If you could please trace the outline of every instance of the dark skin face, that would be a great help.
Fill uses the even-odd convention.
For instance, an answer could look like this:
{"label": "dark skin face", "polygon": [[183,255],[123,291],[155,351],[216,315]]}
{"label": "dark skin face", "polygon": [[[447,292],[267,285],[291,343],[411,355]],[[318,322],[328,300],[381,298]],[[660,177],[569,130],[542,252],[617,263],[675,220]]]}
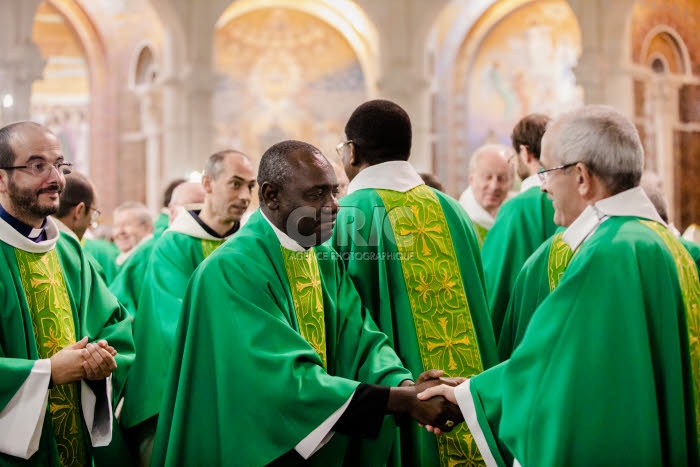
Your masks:
{"label": "dark skin face", "polygon": [[298,150],[290,154],[289,158],[293,169],[285,184],[281,187],[269,182],[264,182],[261,187],[263,200],[262,210],[274,225],[305,248],[309,248],[321,244],[331,237],[339,206],[337,201],[338,185],[333,167],[321,153],[314,153],[303,150]]}

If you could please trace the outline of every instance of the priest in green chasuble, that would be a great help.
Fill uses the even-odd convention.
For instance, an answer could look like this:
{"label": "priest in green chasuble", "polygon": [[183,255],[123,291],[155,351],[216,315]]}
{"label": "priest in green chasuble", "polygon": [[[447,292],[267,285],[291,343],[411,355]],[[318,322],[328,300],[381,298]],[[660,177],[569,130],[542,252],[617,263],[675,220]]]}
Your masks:
{"label": "priest in green chasuble", "polygon": [[122,423],[131,433],[132,443],[140,453],[143,463],[147,465],[166,378],[175,332],[180,316],[183,298],[190,276],[203,260],[239,229],[240,221],[250,202],[252,191],[255,185],[255,170],[249,158],[242,153],[232,150],[225,150],[211,155],[205,163],[201,185],[205,193],[203,206],[199,209],[180,208],[169,228],[156,240],[145,274],[141,279],[146,286],[142,287],[134,323],[134,335],[137,351],[137,355],[127,383]]}
{"label": "priest in green chasuble", "polygon": [[[124,262],[117,275],[109,286],[110,290],[133,316],[137,314],[139,298],[143,288],[145,275],[157,238],[154,232],[154,237],[138,247],[134,253]],[[182,207],[193,208],[202,204],[206,194],[201,182],[182,182],[172,192],[168,209],[169,223],[173,222]]]}
{"label": "priest in green chasuble", "polygon": [[541,182],[536,172],[541,169],[540,158],[541,140],[549,120],[545,115],[532,114],[523,118],[515,125],[511,137],[513,147],[516,152],[512,159],[515,163],[516,171],[522,181],[520,194],[505,202],[499,209],[493,226],[486,237],[481,251],[488,302],[495,336],[498,342],[504,317],[516,278],[528,257],[546,240],[554,234],[556,228],[552,203],[540,188]]}
{"label": "priest in green chasuble", "polygon": [[496,216],[501,206],[506,199],[513,185],[514,178],[513,169],[508,162],[513,152],[508,147],[500,144],[486,144],[476,149],[470,159],[469,164],[469,187],[462,193],[459,200],[473,222],[479,245],[482,246],[487,234],[494,225]]}
{"label": "priest in green chasuble", "polygon": [[[452,375],[475,375],[497,363],[497,353],[485,296],[478,243],[470,218],[456,200],[427,186],[408,160],[411,147],[411,122],[406,112],[394,102],[374,99],[359,106],[350,117],[344,130],[348,141],[338,146],[351,182],[346,197],[342,199],[332,242],[344,263],[362,299],[381,331],[385,332],[401,360],[414,375],[431,368],[439,368]],[[438,440],[410,420],[401,426],[394,446],[391,464],[407,466],[472,465],[481,462],[478,450],[465,426]]]}
{"label": "priest in green chasuble", "polygon": [[57,212],[61,193],[70,164],[65,161],[58,138],[46,128],[33,122],[18,122],[0,129],[0,302],[0,465],[55,466],[77,466],[100,465],[98,447],[112,446],[116,404],[121,397],[126,374],[134,354],[130,323],[124,310],[110,293],[83,252],[78,241],[70,236],[61,236],[55,221],[49,216]]}
{"label": "priest in green chasuble", "polygon": [[438,393],[458,403],[488,465],[700,465],[700,282],[693,258],[665,224],[639,184],[644,162],[643,148],[634,124],[612,107],[587,106],[558,118],[547,130],[542,141],[543,189],[553,199],[556,223],[568,229],[552,238],[550,248],[558,257],[551,272],[552,289],[533,312],[522,338],[508,360],[454,388],[442,385],[419,396],[426,399]]}
{"label": "priest in green chasuble", "polygon": [[[360,299],[335,250],[323,243],[330,238],[338,208],[336,194],[339,187],[330,162],[313,146],[299,141],[286,141],[270,147],[261,158],[258,177],[260,206],[239,233],[216,251],[195,271],[185,296],[181,320],[175,337],[173,355],[153,453],[153,465],[340,465],[350,457],[361,465],[384,465],[375,451],[375,464],[367,464],[346,448],[353,438],[380,436],[386,414],[410,415],[425,423],[433,420],[446,430],[455,423],[456,407],[441,399],[428,406],[418,404],[416,396],[420,389],[438,383],[429,375],[419,378],[419,385],[413,386],[411,373],[405,369],[383,333],[379,332]],[[375,447],[387,455],[392,438]]]}

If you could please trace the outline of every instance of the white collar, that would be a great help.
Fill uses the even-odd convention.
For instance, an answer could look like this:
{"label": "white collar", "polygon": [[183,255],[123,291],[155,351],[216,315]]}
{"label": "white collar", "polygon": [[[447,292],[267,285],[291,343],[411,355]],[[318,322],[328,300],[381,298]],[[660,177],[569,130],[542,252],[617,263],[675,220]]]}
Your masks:
{"label": "white collar", "polygon": [[476,200],[471,186],[466,190],[464,191],[460,197],[459,202],[467,212],[472,221],[489,230],[493,227],[495,220]]}
{"label": "white collar", "polygon": [[521,193],[526,191],[531,188],[536,187],[541,187],[542,183],[538,174],[536,173],[531,175],[522,181],[520,191]]}
{"label": "white collar", "polygon": [[355,176],[348,186],[348,195],[361,189],[371,188],[376,189],[384,189],[401,192],[406,192],[424,183],[422,179],[413,166],[407,161],[390,161],[371,166],[364,169]]}
{"label": "white collar", "polygon": [[266,220],[273,230],[279,241],[282,246],[287,249],[296,252],[303,252],[308,250],[302,246],[297,242],[279,229],[270,221],[264,213],[260,210],[262,217]]}
{"label": "white collar", "polygon": [[144,237],[132,248],[126,252],[120,253],[115,260],[115,263],[119,266],[121,266],[138,248],[149,240],[153,238],[153,234],[149,234]]}
{"label": "white collar", "polygon": [[54,248],[60,234],[58,227],[54,220],[49,216],[44,228],[47,239],[40,242],[35,242],[21,234],[14,228],[0,217],[0,240],[15,248],[32,253],[44,253],[49,251]]}
{"label": "white collar", "polygon": [[54,221],[56,224],[59,231],[64,233],[72,237],[78,241],[80,242],[80,240],[72,229],[71,229],[59,219],[55,217],[51,217]]}
{"label": "white collar", "polygon": [[177,208],[176,217],[166,231],[172,231],[184,234],[193,237],[206,240],[214,240],[221,241],[229,238],[232,234],[226,237],[216,237],[205,231],[188,210],[181,206]]}
{"label": "white collar", "polygon": [[600,200],[593,205],[589,205],[567,229],[562,238],[569,246],[574,251],[588,238],[593,234],[600,224],[610,217],[627,216],[644,218],[666,225],[641,187],[636,187],[610,197]]}

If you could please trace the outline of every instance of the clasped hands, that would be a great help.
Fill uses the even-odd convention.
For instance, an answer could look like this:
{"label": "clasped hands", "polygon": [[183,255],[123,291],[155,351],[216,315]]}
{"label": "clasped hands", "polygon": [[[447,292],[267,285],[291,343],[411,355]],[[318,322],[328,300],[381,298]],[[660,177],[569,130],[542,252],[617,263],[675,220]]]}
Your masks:
{"label": "clasped hands", "polygon": [[466,379],[461,377],[445,377],[442,370],[433,369],[423,372],[417,379],[414,386],[416,398],[414,407],[409,411],[410,415],[429,431],[438,434],[451,431],[455,426],[465,420],[457,404],[445,396],[440,389],[444,386],[453,387],[462,383]]}
{"label": "clasped hands", "polygon": [[51,377],[54,385],[76,382],[85,379],[92,381],[100,381],[106,379],[118,367],[114,358],[117,353],[115,349],[109,345],[106,340],[101,340],[95,343],[88,343],[87,336],[76,343],[66,346],[51,357]]}

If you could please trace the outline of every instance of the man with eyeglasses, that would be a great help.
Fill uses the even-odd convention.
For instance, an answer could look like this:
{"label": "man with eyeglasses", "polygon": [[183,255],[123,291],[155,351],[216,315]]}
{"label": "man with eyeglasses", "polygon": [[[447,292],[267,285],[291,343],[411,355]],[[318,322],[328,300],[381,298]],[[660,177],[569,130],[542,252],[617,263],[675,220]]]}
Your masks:
{"label": "man with eyeglasses", "polygon": [[499,209],[506,199],[514,181],[513,169],[509,163],[512,151],[506,146],[499,144],[487,144],[475,149],[469,163],[469,186],[460,196],[459,201],[470,216],[475,228],[480,246],[482,246],[487,234],[493,226]]}
{"label": "man with eyeglasses", "polygon": [[[103,265],[93,254],[94,250],[89,251],[84,247],[83,237],[89,226],[96,225],[101,211],[94,207],[96,201],[96,195],[93,184],[83,175],[75,171],[65,176],[66,182],[64,189],[61,194],[59,208],[53,218],[62,234],[71,236],[81,242],[83,249],[99,274],[107,283],[116,273],[116,265],[108,264]],[[117,255],[111,258],[112,263]],[[112,268],[114,272],[108,273]]]}
{"label": "man with eyeglasses", "polygon": [[526,332],[508,360],[456,387],[441,386],[419,397],[442,395],[459,404],[473,431],[480,433],[479,449],[495,465],[696,465],[700,464],[700,280],[692,257],[665,224],[639,184],[644,164],[644,152],[634,123],[609,106],[587,106],[558,118],[547,130],[542,141],[543,189],[553,200],[556,223],[568,229],[549,241],[548,265],[537,273],[550,281],[550,291],[529,317]]}
{"label": "man with eyeglasses", "polygon": [[541,168],[540,156],[541,140],[549,121],[548,117],[538,114],[531,114],[520,120],[513,129],[511,136],[517,175],[522,179],[521,193],[503,204],[498,211],[492,228],[486,237],[481,251],[487,295],[496,340],[499,341],[502,326],[515,280],[523,265],[528,258],[541,244],[555,233],[554,210],[551,201],[541,189],[541,181],[537,173]]}
{"label": "man with eyeglasses", "polygon": [[0,464],[49,466],[88,465],[100,455],[97,447],[110,445],[110,450],[116,445],[119,431],[113,431],[114,403],[120,398],[126,375],[134,354],[131,326],[125,311],[105,286],[74,237],[60,235],[56,223],[50,216],[58,211],[61,194],[66,184],[64,174],[70,171],[70,164],[65,162],[58,138],[46,128],[33,122],[18,122],[0,129],[0,279],[0,431]]}
{"label": "man with eyeglasses", "polygon": [[[381,330],[388,335],[403,364],[415,375],[431,368],[443,369],[453,375],[474,375],[497,363],[497,353],[484,293],[479,247],[472,223],[467,214],[457,201],[441,192],[427,186],[409,161],[412,141],[411,123],[408,114],[396,103],[385,100],[373,100],[360,105],[349,118],[345,130],[348,140],[338,146],[351,182],[348,189],[349,194],[339,202],[341,206],[331,242],[343,261],[363,301]],[[482,462],[471,435],[464,425],[438,441],[411,421],[404,421],[396,438],[391,464],[406,466],[432,466]],[[376,465],[383,464],[378,447]]]}
{"label": "man with eyeglasses", "polygon": [[60,196],[60,201],[58,211],[53,216],[61,232],[63,232],[79,241],[81,241],[88,227],[99,219],[100,211],[94,205],[96,201],[96,196],[94,188],[91,182],[83,175],[77,172],[73,172],[65,176],[65,186]]}
{"label": "man with eyeglasses", "polygon": [[127,384],[122,424],[131,430],[133,444],[137,446],[143,465],[149,465],[150,454],[172,349],[174,336],[179,320],[184,296],[190,276],[203,260],[239,230],[241,219],[249,205],[255,184],[255,169],[249,157],[237,150],[224,150],[211,155],[205,163],[201,185],[205,192],[203,206],[181,209],[169,227],[155,243],[143,281],[147,286],[142,288],[134,324],[135,333],[134,338],[139,351]]}

